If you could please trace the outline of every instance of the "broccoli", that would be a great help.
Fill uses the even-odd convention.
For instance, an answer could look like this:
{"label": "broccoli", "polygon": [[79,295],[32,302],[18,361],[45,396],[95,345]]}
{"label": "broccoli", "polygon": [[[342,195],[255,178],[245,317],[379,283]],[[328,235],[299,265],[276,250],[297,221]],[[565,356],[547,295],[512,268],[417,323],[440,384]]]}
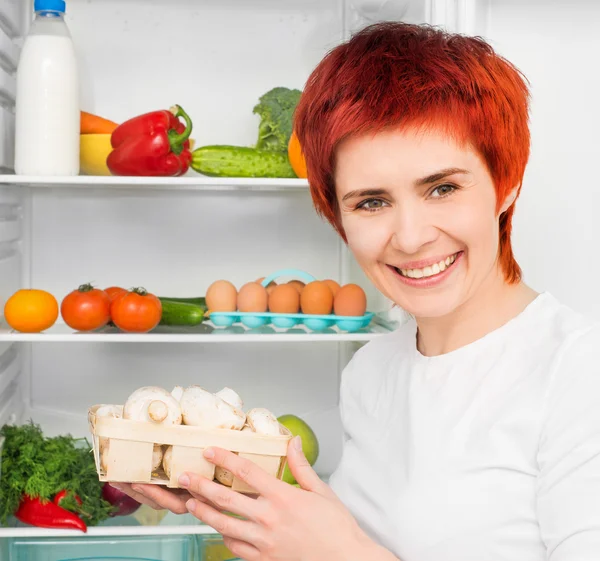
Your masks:
{"label": "broccoli", "polygon": [[291,90],[284,87],[275,87],[259,98],[259,103],[253,108],[253,113],[258,114],[260,118],[258,141],[256,145],[257,149],[272,151],[287,151],[289,140],[292,133],[293,115],[301,95],[301,91],[296,89]]}

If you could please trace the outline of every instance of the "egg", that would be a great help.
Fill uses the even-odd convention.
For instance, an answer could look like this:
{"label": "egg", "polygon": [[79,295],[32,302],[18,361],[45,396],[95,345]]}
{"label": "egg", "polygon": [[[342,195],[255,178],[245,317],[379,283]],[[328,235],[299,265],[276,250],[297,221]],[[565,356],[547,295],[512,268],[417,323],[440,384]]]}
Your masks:
{"label": "egg", "polygon": [[269,311],[275,313],[298,313],[300,308],[300,294],[296,288],[289,284],[284,284],[274,287],[268,298],[268,303]]}
{"label": "egg", "polygon": [[355,284],[348,284],[341,287],[334,298],[334,314],[342,316],[362,316],[366,313],[367,302],[366,295],[363,289],[359,286]]}
{"label": "egg", "polygon": [[266,312],[268,301],[268,294],[266,288],[256,282],[249,282],[242,286],[239,291],[237,300],[238,310],[241,312],[252,312],[259,313]]}
{"label": "egg", "polygon": [[[277,285],[278,284],[273,281],[272,281],[267,285],[266,289],[269,296],[271,294],[273,290]],[[265,278],[266,277],[262,277],[258,279],[255,281],[260,284]]]}
{"label": "egg", "polygon": [[323,281],[312,281],[305,286],[302,291],[300,297],[301,305],[301,309],[304,314],[326,315],[331,313],[333,304],[333,295],[330,288]]}
{"label": "egg", "polygon": [[206,295],[206,302],[207,306],[210,311],[229,312],[236,311],[237,307],[237,291],[235,287],[231,282],[224,280],[219,280],[212,283],[207,290]]}
{"label": "egg", "polygon": [[334,299],[336,295],[340,288],[340,287],[339,283],[334,280],[330,279],[327,279],[323,281],[329,287],[333,294]]}
{"label": "egg", "polygon": [[301,293],[305,286],[305,285],[306,284],[301,281],[297,280],[294,280],[290,281],[286,284],[293,286],[297,289],[299,293]]}

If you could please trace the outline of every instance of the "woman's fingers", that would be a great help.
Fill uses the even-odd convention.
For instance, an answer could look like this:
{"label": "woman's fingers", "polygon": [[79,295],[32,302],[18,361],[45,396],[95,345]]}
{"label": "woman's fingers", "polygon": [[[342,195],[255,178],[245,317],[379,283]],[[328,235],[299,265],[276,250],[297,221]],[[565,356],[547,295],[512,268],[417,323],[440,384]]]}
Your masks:
{"label": "woman's fingers", "polygon": [[245,483],[259,494],[268,498],[273,495],[277,495],[281,491],[282,482],[265,471],[251,461],[229,451],[216,447],[206,448],[203,456],[210,462],[217,466],[221,467],[232,473],[237,478]]}
{"label": "woman's fingers", "polygon": [[187,503],[187,510],[200,520],[214,529],[224,537],[228,537],[251,544],[256,547],[260,547],[264,542],[262,538],[262,531],[258,525],[251,521],[242,520],[222,513],[208,505],[191,498]]}
{"label": "woman's fingers", "polygon": [[131,484],[125,483],[115,483],[109,482],[109,485],[121,491],[135,500],[140,503],[148,506],[156,510],[160,510],[163,508],[157,503],[148,497],[141,493],[133,490]]}
{"label": "woman's fingers", "polygon": [[310,491],[315,492],[323,496],[333,498],[335,495],[328,485],[321,480],[308,461],[303,452],[301,437],[296,435],[290,442],[288,446],[287,461],[290,470],[296,481],[300,484],[301,488]]}
{"label": "woman's fingers", "polygon": [[157,505],[159,509],[166,509],[176,514],[183,514],[187,512],[186,501],[190,499],[190,494],[185,491],[179,490],[168,490],[161,485],[143,484],[133,484],[131,489]]}
{"label": "woman's fingers", "polygon": [[226,511],[253,520],[257,520],[264,509],[264,504],[235,491],[228,487],[220,484],[194,473],[186,473],[179,480],[179,485],[184,485],[193,497],[201,497],[205,499],[205,504],[210,504],[215,509],[219,511]]}

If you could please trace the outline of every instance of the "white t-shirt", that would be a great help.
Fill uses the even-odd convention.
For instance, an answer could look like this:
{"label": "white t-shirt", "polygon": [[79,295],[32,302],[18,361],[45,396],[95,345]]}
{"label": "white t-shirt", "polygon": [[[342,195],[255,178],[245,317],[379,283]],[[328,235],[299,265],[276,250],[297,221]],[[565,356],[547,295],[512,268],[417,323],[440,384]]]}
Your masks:
{"label": "white t-shirt", "polygon": [[365,531],[376,541],[405,561],[600,561],[600,327],[560,303],[548,293],[542,293],[515,319],[471,344],[438,357],[423,357],[416,348],[416,324],[412,319],[396,331],[373,340],[357,352],[343,373],[340,406],[346,439],[341,462],[329,482]]}

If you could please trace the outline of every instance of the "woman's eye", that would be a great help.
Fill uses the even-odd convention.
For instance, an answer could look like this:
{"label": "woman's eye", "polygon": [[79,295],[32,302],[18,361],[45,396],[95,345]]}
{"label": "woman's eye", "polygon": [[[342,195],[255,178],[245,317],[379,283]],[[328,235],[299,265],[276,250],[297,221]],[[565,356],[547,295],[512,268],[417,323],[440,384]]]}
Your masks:
{"label": "woman's eye", "polygon": [[438,186],[432,191],[431,196],[434,198],[442,198],[449,195],[456,190],[456,186],[449,184],[445,184]]}
{"label": "woman's eye", "polygon": [[380,199],[369,199],[360,203],[357,207],[358,209],[362,209],[370,211],[376,211],[382,208],[388,204]]}

